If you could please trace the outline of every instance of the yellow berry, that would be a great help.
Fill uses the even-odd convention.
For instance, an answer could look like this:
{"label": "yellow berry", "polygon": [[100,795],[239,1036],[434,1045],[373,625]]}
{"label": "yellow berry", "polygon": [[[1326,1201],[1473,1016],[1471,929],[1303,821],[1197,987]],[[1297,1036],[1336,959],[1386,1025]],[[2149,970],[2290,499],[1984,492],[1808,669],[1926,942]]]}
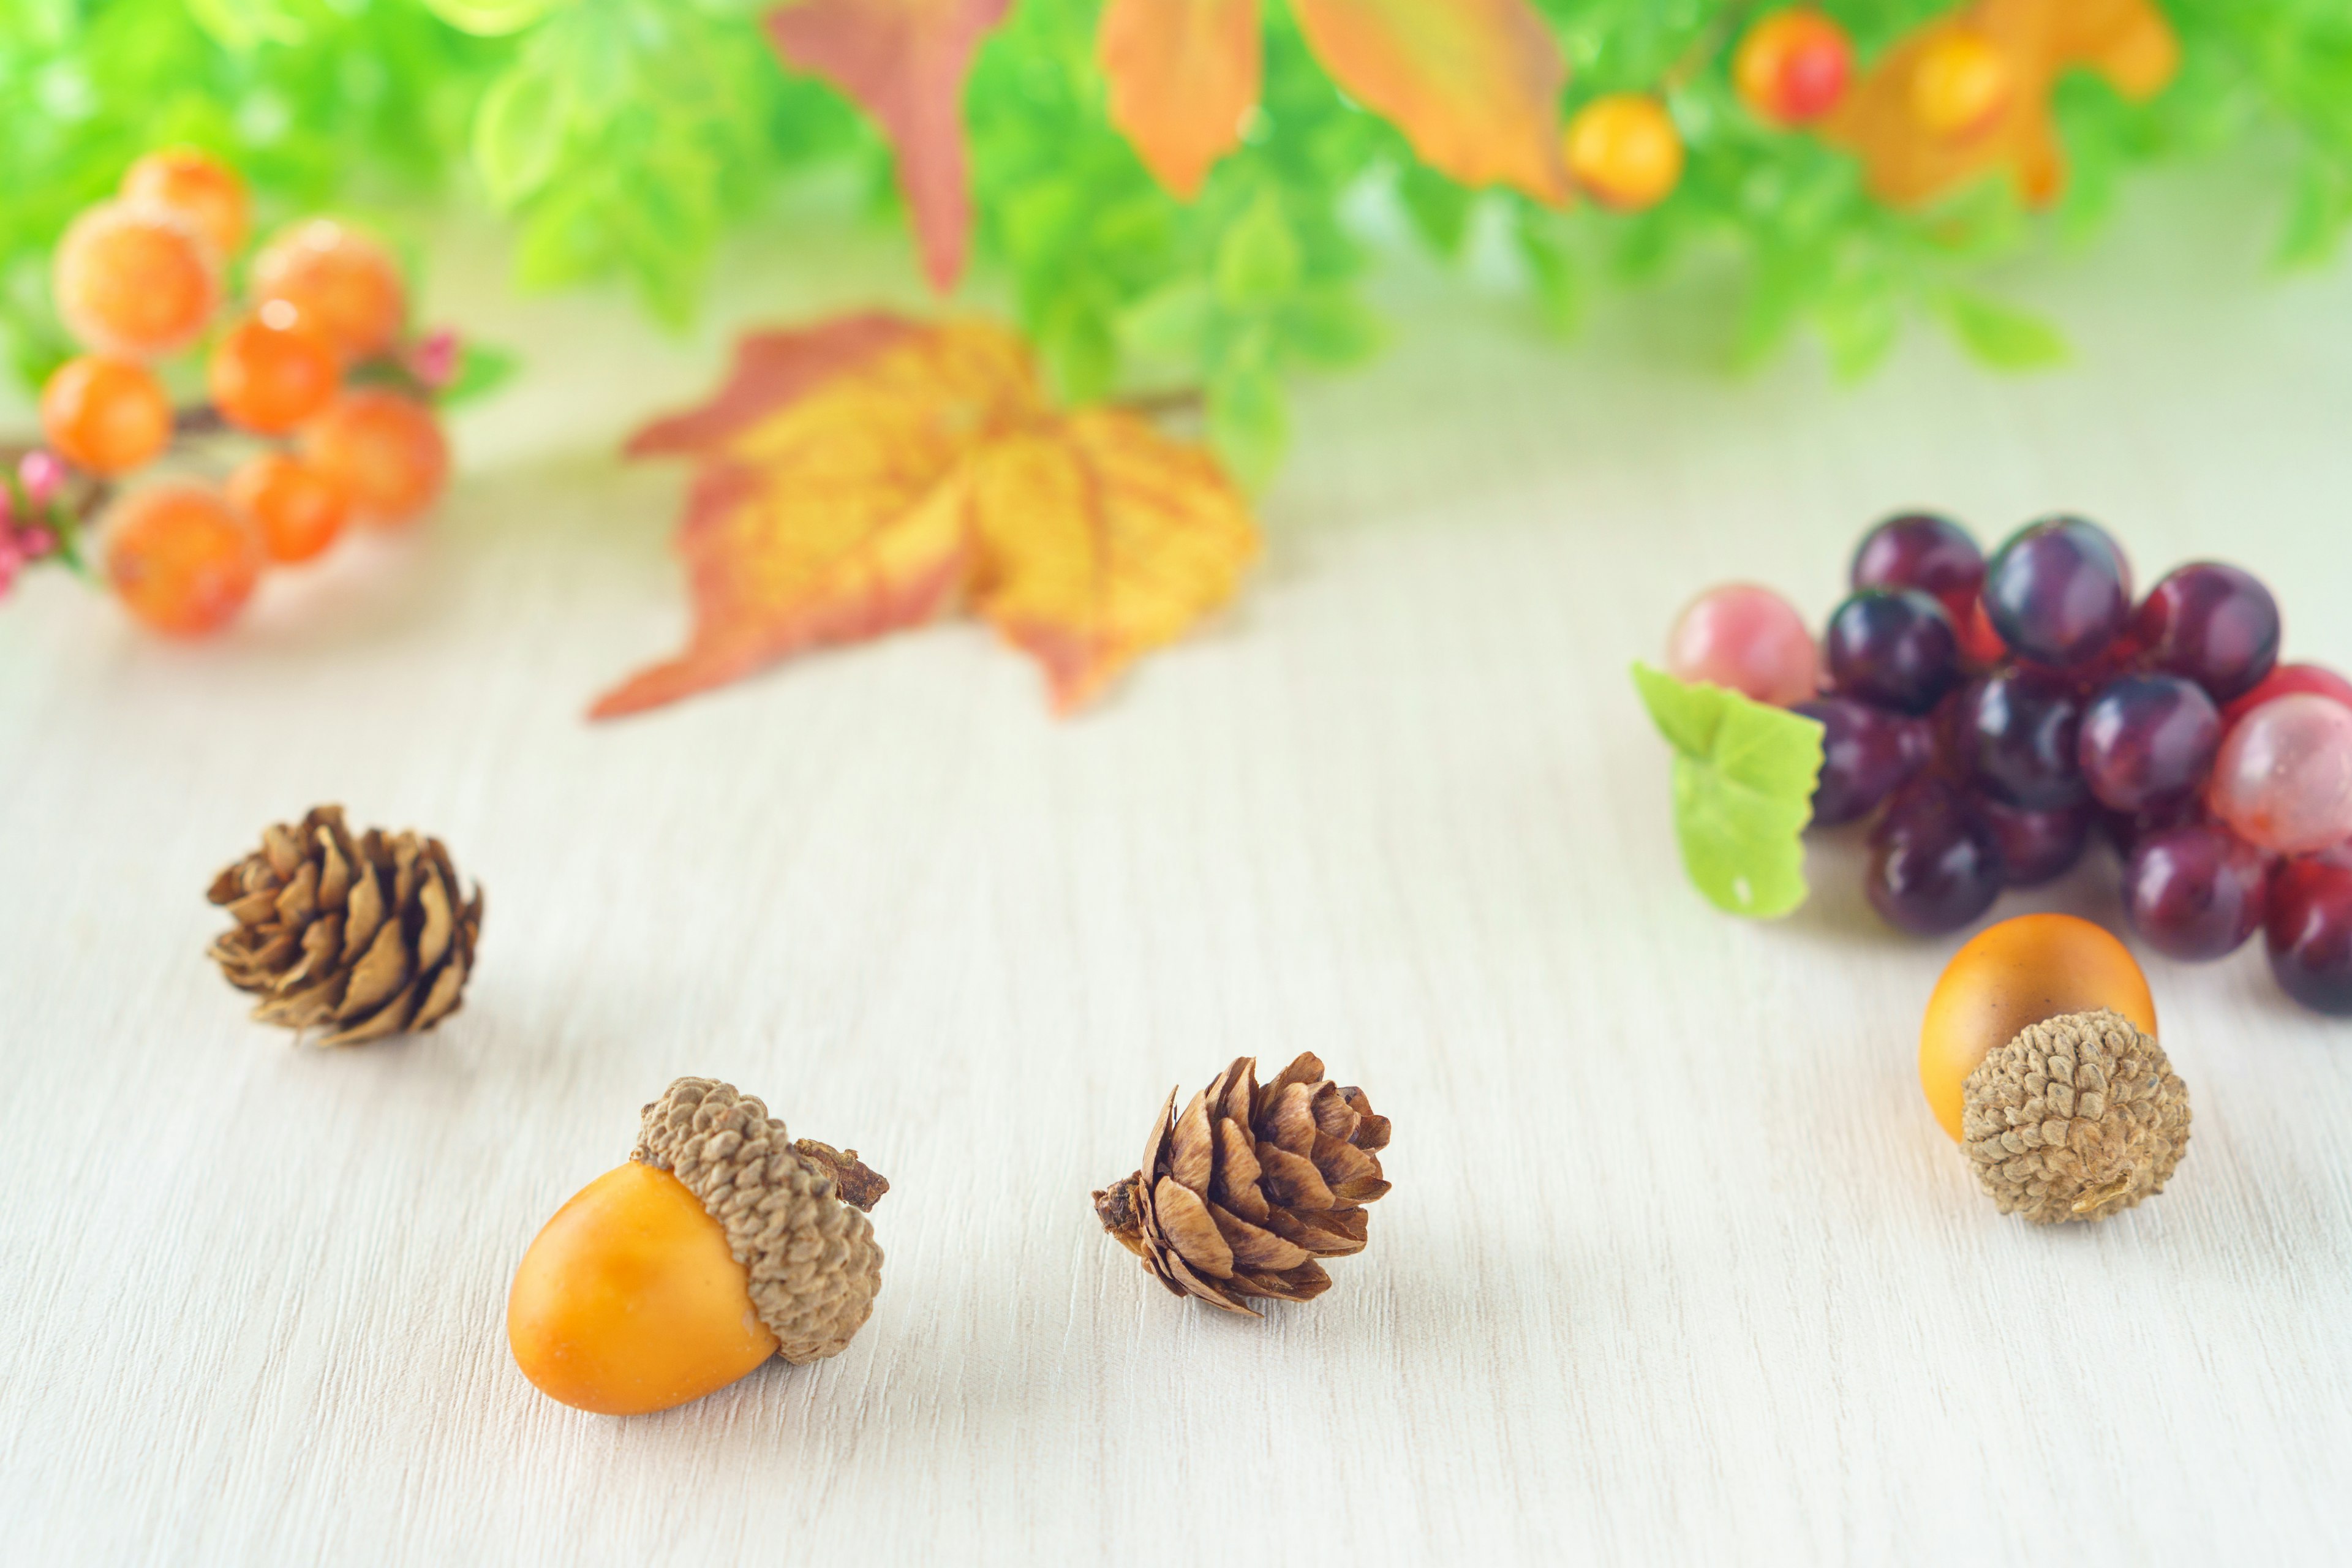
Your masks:
{"label": "yellow berry", "polygon": [[1634,211],[1653,206],[1672,192],[1680,179],[1685,161],[1684,142],[1664,103],[1651,94],[1620,93],[1603,96],[1583,106],[1570,121],[1566,135],[1566,154],[1570,174],[1594,199],[1621,211]]}

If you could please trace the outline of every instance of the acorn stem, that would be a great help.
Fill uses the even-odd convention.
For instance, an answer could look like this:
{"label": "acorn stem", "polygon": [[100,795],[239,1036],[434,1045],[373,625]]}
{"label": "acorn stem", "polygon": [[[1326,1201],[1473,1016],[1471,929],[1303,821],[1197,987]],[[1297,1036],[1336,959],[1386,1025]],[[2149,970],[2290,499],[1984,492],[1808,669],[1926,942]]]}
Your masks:
{"label": "acorn stem", "polygon": [[794,1142],[794,1152],[822,1167],[833,1178],[838,1196],[860,1210],[870,1213],[877,1201],[889,1190],[887,1179],[858,1160],[856,1150],[841,1151],[812,1139],[803,1138]]}

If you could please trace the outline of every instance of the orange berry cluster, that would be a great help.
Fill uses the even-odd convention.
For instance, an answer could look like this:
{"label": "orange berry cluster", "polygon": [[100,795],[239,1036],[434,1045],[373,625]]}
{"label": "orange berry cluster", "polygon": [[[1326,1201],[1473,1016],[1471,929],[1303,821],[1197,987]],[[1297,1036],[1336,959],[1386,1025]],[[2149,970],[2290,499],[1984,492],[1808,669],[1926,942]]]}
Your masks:
{"label": "orange berry cluster", "polygon": [[[247,239],[247,195],[235,172],[203,153],[173,150],[147,154],[128,170],[116,196],[81,213],[54,253],[53,296],[63,324],[88,351],[54,371],[39,396],[43,436],[57,457],[96,481],[110,481],[155,463],[184,426],[217,423],[262,443],[220,486],[173,479],[130,493],[105,521],[106,574],[127,609],[148,626],[175,636],[198,636],[224,626],[244,606],[266,565],[309,562],[335,542],[348,522],[392,525],[418,515],[440,494],[449,465],[445,437],[414,376],[398,371],[408,309],[406,283],[387,251],[362,232],[325,217],[299,222],[272,237],[249,260],[245,300],[225,312],[226,276]],[[176,416],[156,364],[201,346],[209,410]]]}
{"label": "orange berry cluster", "polygon": [[[1853,70],[1853,42],[1840,24],[1815,9],[1801,6],[1767,14],[1743,35],[1732,58],[1733,85],[1744,106],[1766,123],[1785,129],[1814,124],[1831,114],[1843,99]],[[1566,132],[1565,154],[1570,174],[1580,190],[1604,205],[1627,213],[1652,207],[1674,192],[1686,161],[1684,140],[1662,97],[1650,92],[1617,92],[1591,100],[1571,117]]]}

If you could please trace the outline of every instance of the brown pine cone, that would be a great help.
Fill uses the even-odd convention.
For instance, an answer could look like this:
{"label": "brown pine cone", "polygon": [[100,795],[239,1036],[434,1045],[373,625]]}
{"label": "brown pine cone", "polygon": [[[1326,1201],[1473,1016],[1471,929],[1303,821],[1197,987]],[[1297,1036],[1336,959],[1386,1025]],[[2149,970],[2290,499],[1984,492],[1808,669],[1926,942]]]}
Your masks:
{"label": "brown pine cone", "polygon": [[1367,1243],[1367,1205],[1390,1191],[1376,1153],[1390,1142],[1391,1123],[1374,1113],[1361,1089],[1330,1083],[1319,1058],[1307,1052],[1263,1089],[1256,1084],[1254,1058],[1238,1058],[1176,1116],[1174,1089],[1156,1120],[1140,1170],[1092,1197],[1100,1221],[1171,1293],[1194,1296],[1228,1310],[1258,1316],[1244,1297],[1308,1301],[1330,1287],[1318,1258],[1360,1253]]}
{"label": "brown pine cone", "polygon": [[266,830],[260,848],[218,874],[206,896],[237,921],[207,950],[232,984],[260,996],[254,1017],[296,1030],[328,1029],[323,1045],[350,1045],[430,1028],[457,1010],[474,963],[484,905],[480,887],[462,904],[457,875],[440,840],[372,829],[354,839],[338,805],[312,809],[299,826],[275,825]]}

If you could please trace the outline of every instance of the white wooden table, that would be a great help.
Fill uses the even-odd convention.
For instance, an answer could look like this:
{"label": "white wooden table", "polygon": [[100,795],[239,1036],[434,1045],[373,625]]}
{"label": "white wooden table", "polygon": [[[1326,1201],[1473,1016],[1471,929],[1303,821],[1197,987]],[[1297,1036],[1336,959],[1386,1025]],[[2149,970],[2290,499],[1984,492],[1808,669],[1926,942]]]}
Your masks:
{"label": "white wooden table", "polygon": [[[1864,388],[1837,390],[1802,356],[1742,383],[1704,361],[1720,297],[1701,287],[1563,355],[1500,292],[1403,273],[1390,292],[1410,321],[1377,371],[1304,391],[1297,459],[1265,502],[1271,557],[1236,613],[1076,723],[1049,719],[1032,669],[968,626],[816,658],[651,719],[592,729],[579,713],[600,685],[672,645],[682,612],[664,545],[682,476],[615,466],[609,437],[713,374],[721,332],[663,342],[604,299],[514,305],[463,266],[445,304],[533,353],[536,378],[465,427],[468,476],[425,537],[348,554],[208,647],[156,647],[67,581],[39,583],[0,616],[0,1558],[29,1563],[1372,1562],[2345,1563],[2352,1556],[2352,1031],[2292,1010],[2258,957],[2152,971],[2197,1134],[2171,1191],[2104,1227],[2043,1234],[1996,1215],[1922,1104],[1912,1066],[1917,1013],[1955,940],[1898,941],[1868,916],[1851,848],[1817,849],[1815,902],[1769,928],[1715,914],[1682,881],[1668,831],[1664,761],[1623,676],[1702,584],[1754,576],[1825,611],[1858,529],[1898,504],[1941,504],[1991,533],[2062,505],[2110,521],[2147,574],[2191,553],[2225,552],[2279,585],[2298,653],[2352,662],[2352,275],[2261,284],[2260,213],[2221,180],[2140,203],[2097,255],[2013,280],[2071,323],[2082,368],[2031,382],[1988,378],[1924,336]],[[626,1155],[640,1105],[688,1071],[761,1092],[797,1131],[860,1148],[895,1184],[875,1217],[889,1258],[877,1314],[846,1353],[648,1418],[588,1416],[538,1395],[509,1359],[501,1309],[519,1253],[564,1196]],[[1160,1098],[1246,1051],[1278,1063],[1308,1047],[1395,1119],[1391,1194],[1327,1298],[1251,1324],[1168,1298],[1096,1226],[1087,1190],[1130,1169]],[[483,965],[463,1014],[434,1036],[339,1055],[299,1051],[254,1024],[205,961],[206,879],[274,821],[320,800],[442,834],[491,891]],[[745,265],[718,321],[849,297],[840,278]],[[2041,900],[2113,918],[2111,867]]]}

